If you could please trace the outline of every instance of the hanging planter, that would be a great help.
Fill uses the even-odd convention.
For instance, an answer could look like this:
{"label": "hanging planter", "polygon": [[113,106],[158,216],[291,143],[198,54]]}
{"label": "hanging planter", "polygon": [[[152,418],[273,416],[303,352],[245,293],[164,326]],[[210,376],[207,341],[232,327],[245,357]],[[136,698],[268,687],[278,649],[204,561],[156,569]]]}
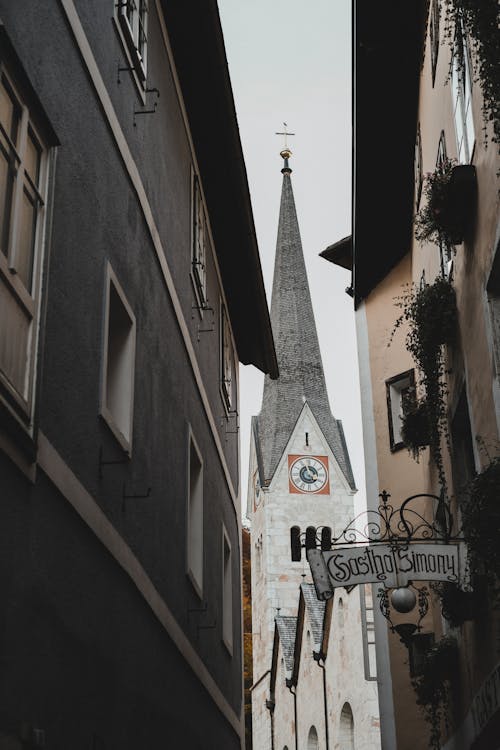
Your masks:
{"label": "hanging planter", "polygon": [[452,627],[459,627],[465,622],[475,619],[480,609],[477,595],[475,591],[463,591],[457,584],[449,582],[431,584],[431,586],[440,599],[442,614]]}
{"label": "hanging planter", "polygon": [[439,245],[443,242],[449,245],[456,245],[462,243],[464,239],[470,232],[474,224],[477,200],[477,184],[475,167],[471,165],[456,165],[452,160],[447,159],[433,172],[426,175],[424,187],[425,203],[415,218],[415,238],[421,242],[429,241]]}
{"label": "hanging planter", "polygon": [[420,452],[428,446],[430,441],[429,428],[429,420],[426,402],[422,400],[412,406],[408,405],[403,414],[402,419],[401,433],[403,442],[406,448],[411,452],[414,459],[418,460]]}
{"label": "hanging planter", "polygon": [[426,721],[430,724],[431,729],[430,740],[430,748],[437,750],[441,747],[441,730],[443,722],[447,721],[448,711],[451,698],[451,684],[457,675],[458,659],[458,648],[456,640],[452,637],[446,636],[431,647],[425,655],[421,675],[412,681],[418,704],[423,708]]}

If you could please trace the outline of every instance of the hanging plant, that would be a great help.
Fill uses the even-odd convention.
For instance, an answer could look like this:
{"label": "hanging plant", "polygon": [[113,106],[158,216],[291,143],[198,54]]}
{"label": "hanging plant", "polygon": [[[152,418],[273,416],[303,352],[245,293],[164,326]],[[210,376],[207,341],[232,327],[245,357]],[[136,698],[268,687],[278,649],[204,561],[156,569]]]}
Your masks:
{"label": "hanging plant", "polygon": [[475,591],[463,591],[457,584],[449,582],[431,583],[431,587],[440,599],[442,614],[452,627],[460,627],[464,622],[475,619],[480,608],[477,595]]}
{"label": "hanging plant", "polygon": [[464,34],[472,53],[473,71],[481,87],[483,98],[483,116],[485,124],[492,121],[495,142],[500,144],[500,35],[498,30],[499,24],[499,8],[497,0],[444,0],[445,16],[445,35],[448,40],[452,54],[457,64],[459,71],[464,69],[466,62],[464,58],[466,51],[463,41]]}
{"label": "hanging plant", "polygon": [[[425,437],[430,447],[430,452],[437,468],[440,482],[444,489],[446,484],[441,447],[442,436],[448,441],[446,402],[447,389],[445,377],[446,371],[444,345],[452,345],[456,339],[457,329],[457,315],[455,291],[449,281],[439,276],[432,284],[426,284],[418,288],[414,285],[408,286],[404,294],[396,300],[396,304],[402,311],[394,326],[391,336],[391,341],[397,329],[406,321],[410,326],[406,338],[406,347],[412,356],[420,372],[420,385],[425,391],[425,399],[420,401],[413,410],[409,410],[410,425],[407,417],[402,420],[407,423],[409,433],[412,416],[415,424],[420,419],[420,426],[413,433],[419,436],[417,442],[424,439],[424,431],[421,426],[424,416],[427,421],[427,433]],[[408,435],[408,446],[417,458],[420,447],[415,442],[411,443]]]}
{"label": "hanging plant", "polygon": [[425,400],[411,402],[408,400],[403,405],[403,414],[401,418],[402,423],[401,430],[402,441],[414,458],[417,462],[421,451],[429,445],[430,440],[429,435],[429,421],[427,411],[427,405]]}
{"label": "hanging plant", "polygon": [[499,495],[500,481],[500,456],[492,459],[487,467],[471,481],[467,494],[461,504],[462,526],[462,532],[468,548],[469,564],[472,571],[476,573],[484,573],[490,583],[497,588],[500,578],[500,499]]}
{"label": "hanging plant", "polygon": [[416,694],[417,704],[423,708],[425,718],[431,727],[430,742],[430,748],[437,750],[441,747],[441,732],[443,721],[446,725],[451,697],[451,683],[457,675],[458,657],[458,648],[456,640],[452,637],[446,636],[432,646],[425,655],[421,674],[411,681]]}
{"label": "hanging plant", "polygon": [[477,184],[475,167],[471,165],[457,165],[455,160],[444,159],[435,171],[426,175],[423,189],[425,201],[415,218],[415,238],[421,242],[430,241],[440,247],[444,242],[447,246],[461,244],[474,223],[477,200]]}

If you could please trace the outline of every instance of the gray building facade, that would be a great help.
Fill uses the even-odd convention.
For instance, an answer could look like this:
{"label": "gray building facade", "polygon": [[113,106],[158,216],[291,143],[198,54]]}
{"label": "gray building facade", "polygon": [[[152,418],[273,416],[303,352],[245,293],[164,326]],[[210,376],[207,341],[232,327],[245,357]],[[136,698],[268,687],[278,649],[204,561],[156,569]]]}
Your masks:
{"label": "gray building facade", "polygon": [[253,364],[276,378],[277,369],[244,167],[216,2],[63,0],[46,3],[0,1],[0,206],[0,588],[0,748],[148,748],[181,744],[187,748],[239,748],[242,741],[242,681],[238,419],[238,361]]}

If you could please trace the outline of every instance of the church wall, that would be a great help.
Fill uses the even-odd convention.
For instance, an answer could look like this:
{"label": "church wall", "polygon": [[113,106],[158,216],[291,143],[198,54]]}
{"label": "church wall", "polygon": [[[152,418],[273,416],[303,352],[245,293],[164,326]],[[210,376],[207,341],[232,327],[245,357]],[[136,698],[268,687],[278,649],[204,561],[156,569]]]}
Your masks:
{"label": "church wall", "polygon": [[376,750],[381,747],[377,681],[365,679],[365,670],[361,616],[360,595],[357,587],[349,595],[343,588],[337,588],[335,594],[332,615],[332,621],[326,661],[328,706],[331,731],[331,750],[343,750],[342,733],[340,718],[344,704],[348,703],[352,711],[354,723],[354,747],[358,750]]}

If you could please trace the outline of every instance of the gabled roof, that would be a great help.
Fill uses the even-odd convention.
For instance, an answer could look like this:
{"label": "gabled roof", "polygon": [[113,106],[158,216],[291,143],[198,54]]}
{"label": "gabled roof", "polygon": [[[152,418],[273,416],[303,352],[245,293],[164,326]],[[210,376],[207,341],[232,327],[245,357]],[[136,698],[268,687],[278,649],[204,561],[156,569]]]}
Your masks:
{"label": "gabled roof", "polygon": [[[216,0],[160,0],[184,101],[208,207],[215,246],[240,361],[245,364],[253,364],[273,378],[277,377],[278,371],[256,236],[249,190],[218,9]],[[193,64],[195,51],[197,60],[201,60],[203,64]]]}
{"label": "gabled roof", "polygon": [[315,323],[290,175],[291,171],[287,164],[284,169],[275,262],[271,308],[271,318],[279,369],[279,379],[265,378],[263,398],[261,410],[254,424],[254,432],[257,436],[263,470],[262,482],[266,484],[272,479],[284,450],[304,405],[307,402],[351,488],[356,488],[341,422],[333,417],[330,408]]}
{"label": "gabled roof", "polygon": [[318,600],[313,583],[302,583],[300,587],[301,592],[301,596],[304,602],[307,613],[313,639],[313,651],[319,653],[322,647],[325,612],[325,602]]}
{"label": "gabled roof", "polygon": [[289,616],[276,616],[275,622],[282,648],[286,671],[287,673],[292,672],[294,661],[294,652],[296,636],[297,622],[297,617]]}

